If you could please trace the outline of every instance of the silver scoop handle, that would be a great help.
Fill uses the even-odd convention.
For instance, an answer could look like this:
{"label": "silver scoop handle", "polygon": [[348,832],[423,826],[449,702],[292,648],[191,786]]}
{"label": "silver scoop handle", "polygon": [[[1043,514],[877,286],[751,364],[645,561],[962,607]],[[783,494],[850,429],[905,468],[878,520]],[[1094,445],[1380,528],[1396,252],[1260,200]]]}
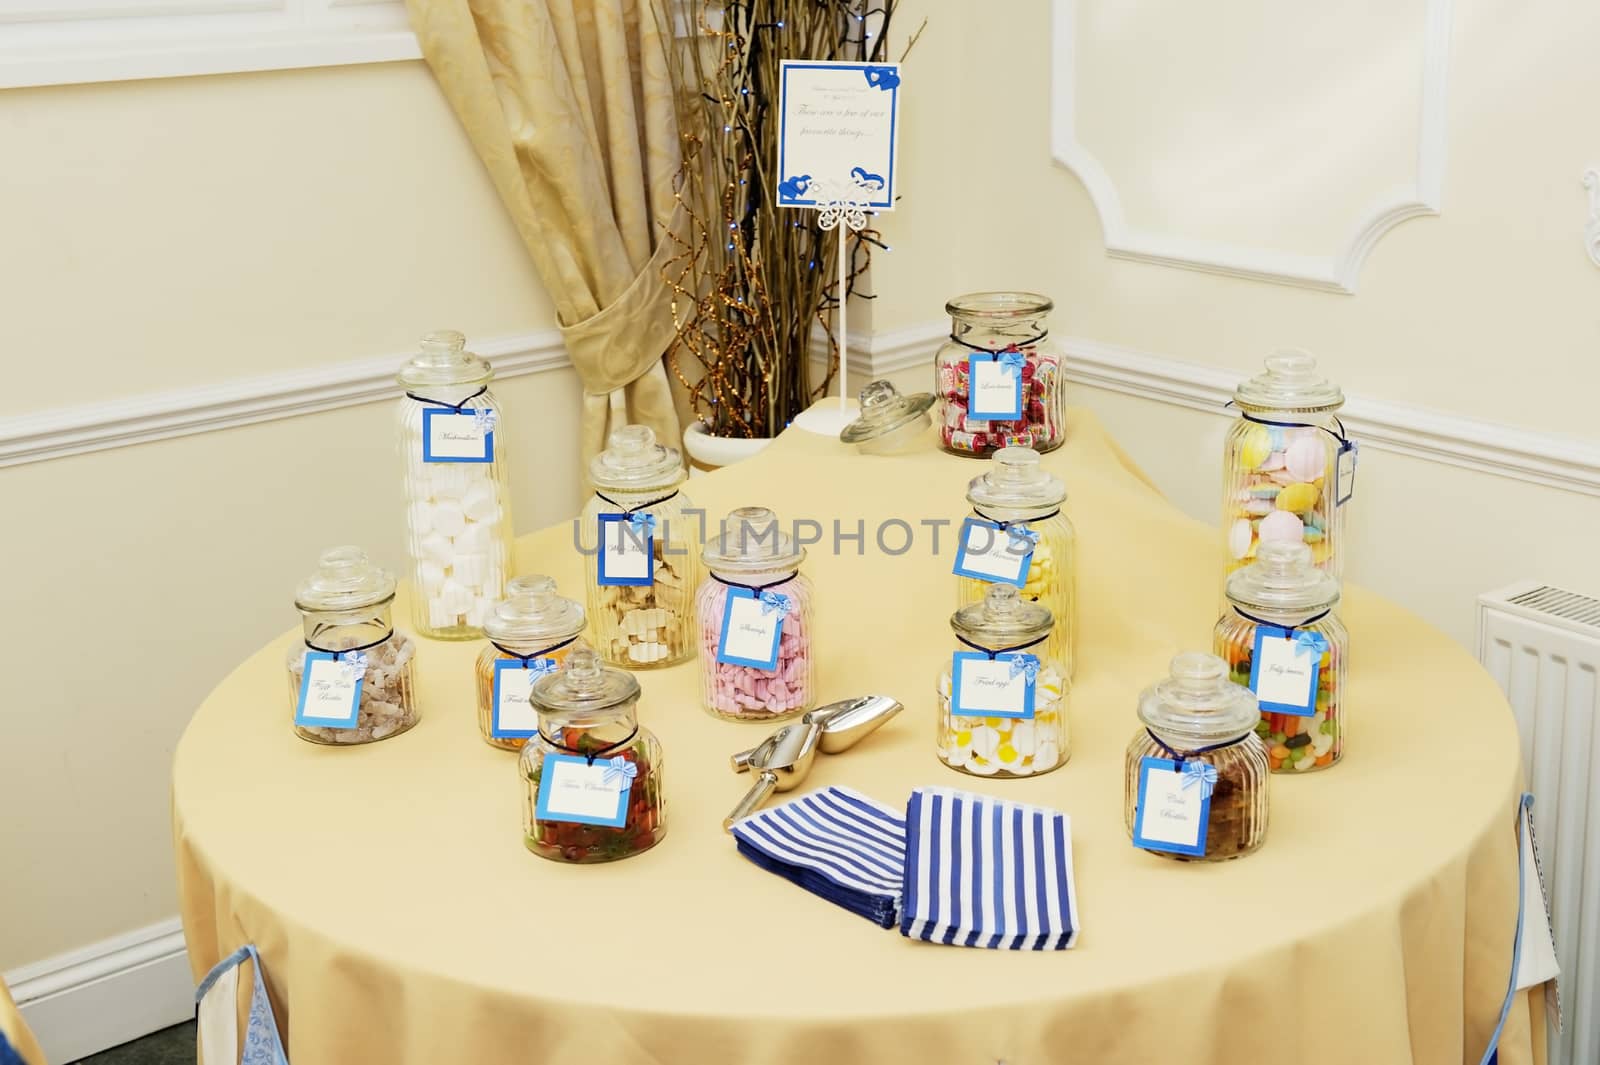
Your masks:
{"label": "silver scoop handle", "polygon": [[776,773],[767,770],[761,772],[755,779],[744,797],[723,823],[724,830],[730,830],[733,824],[758,810],[778,787],[778,777]]}

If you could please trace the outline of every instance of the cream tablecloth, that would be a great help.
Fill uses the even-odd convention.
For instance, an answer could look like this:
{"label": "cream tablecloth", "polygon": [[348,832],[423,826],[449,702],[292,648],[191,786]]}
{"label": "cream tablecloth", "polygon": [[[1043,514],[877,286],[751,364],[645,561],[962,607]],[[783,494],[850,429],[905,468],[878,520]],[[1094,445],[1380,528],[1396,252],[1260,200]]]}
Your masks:
{"label": "cream tablecloth", "polygon": [[[913,1062],[1039,1063],[1477,1063],[1498,1016],[1508,978],[1518,897],[1514,826],[1519,774],[1515,725],[1497,688],[1460,647],[1407,612],[1358,587],[1344,601],[1353,643],[1347,758],[1333,771],[1274,780],[1268,843],[1248,859],[1208,867],[1162,860],[1131,847],[1122,825],[1123,749],[1136,729],[1135,697],[1181,649],[1208,648],[1217,611],[1218,535],[1163,502],[1088,413],[1074,410],[1070,443],[1044,460],[1069,486],[1068,511],[1079,533],[1080,669],[1070,708],[1074,756],[1067,767],[1038,779],[1004,782],[959,776],[933,757],[934,680],[950,650],[952,526],[943,529],[935,558],[927,519],[962,517],[964,485],[983,466],[926,449],[908,457],[866,458],[832,440],[789,431],[757,458],[685,486],[714,519],[736,505],[764,504],[825,530],[805,567],[818,587],[816,638],[823,701],[872,690],[898,695],[908,711],[850,754],[817,761],[811,785],[848,784],[892,804],[923,783],[966,786],[1070,812],[1083,930],[1076,950],[1035,955],[916,944],[815,898],[740,859],[719,823],[745,787],[725,760],[766,730],[714,720],[697,708],[697,662],[643,675],[642,720],[665,744],[669,835],[652,853],[603,867],[565,867],[530,856],[521,845],[515,756],[482,744],[476,729],[471,663],[482,645],[423,643],[416,664],[424,721],[407,736],[358,749],[321,749],[291,735],[283,659],[290,632],[239,666],[199,708],[175,756],[173,801],[184,923],[196,978],[242,942],[258,944],[294,1065],[489,1065],[502,1062],[794,1065]],[[520,540],[517,570],[549,572],[581,599],[581,564],[566,524]],[[1518,995],[1504,1029],[1504,1065],[1543,1060],[1530,995]],[[917,533],[910,552],[887,556],[874,541],[880,523],[897,517]],[[867,537],[832,550],[833,523]],[[520,471],[517,490],[538,491],[536,471]]]}

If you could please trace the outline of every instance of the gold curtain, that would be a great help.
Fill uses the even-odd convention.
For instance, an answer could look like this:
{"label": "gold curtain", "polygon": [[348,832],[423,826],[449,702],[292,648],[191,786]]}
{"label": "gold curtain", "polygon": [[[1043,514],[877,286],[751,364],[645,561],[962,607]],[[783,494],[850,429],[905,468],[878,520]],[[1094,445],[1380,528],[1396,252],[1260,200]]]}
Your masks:
{"label": "gold curtain", "polygon": [[650,425],[664,444],[678,446],[679,422],[662,357],[673,333],[668,290],[660,270],[674,249],[662,226],[682,226],[673,191],[681,153],[666,51],[674,44],[671,20],[653,0],[407,0],[412,24],[431,69],[488,171],[555,303],[565,343],[584,388],[580,449],[584,463],[601,448],[609,429],[628,421]]}

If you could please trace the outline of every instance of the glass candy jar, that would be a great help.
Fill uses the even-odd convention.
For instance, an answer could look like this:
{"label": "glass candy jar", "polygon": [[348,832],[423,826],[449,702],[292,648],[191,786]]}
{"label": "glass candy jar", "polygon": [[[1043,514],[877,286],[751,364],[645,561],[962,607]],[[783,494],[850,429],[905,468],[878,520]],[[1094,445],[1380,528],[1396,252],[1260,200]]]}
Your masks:
{"label": "glass candy jar", "polygon": [[701,558],[709,573],[697,592],[696,609],[699,620],[703,705],[711,714],[731,720],[772,721],[802,713],[815,705],[815,667],[812,649],[813,597],[811,582],[798,572],[806,551],[780,529],[776,514],[763,507],[734,509],[723,522],[720,534],[707,542]]}
{"label": "glass candy jar", "polygon": [[937,755],[949,767],[978,776],[1020,777],[1042,774],[1065,764],[1070,754],[1066,712],[1067,677],[1063,665],[1047,651],[1054,625],[1050,610],[1022,598],[1012,584],[991,584],[983,601],[958,609],[949,620],[957,645],[939,682],[940,705],[937,726]]}
{"label": "glass candy jar", "polygon": [[637,669],[669,666],[694,655],[692,595],[698,578],[696,548],[685,511],[691,504],[678,487],[686,477],[678,450],[659,445],[650,427],[630,424],[612,432],[607,447],[590,463],[590,478],[596,489],[583,511],[578,531],[586,568],[592,640],[600,655],[609,663]]}
{"label": "glass candy jar", "polygon": [[1044,605],[1056,622],[1047,656],[1065,665],[1069,679],[1075,666],[1075,532],[1063,509],[1066,497],[1065,484],[1042,468],[1037,450],[1011,446],[996,452],[984,473],[970,481],[967,495],[972,511],[959,530],[954,571],[957,576],[957,607],[981,602],[992,584],[1003,581],[1018,587],[1024,597]]}
{"label": "glass candy jar", "polygon": [[528,699],[538,716],[538,730],[519,755],[519,773],[523,786],[524,845],[541,857],[569,863],[595,863],[622,859],[650,849],[663,838],[666,831],[662,749],[654,734],[637,724],[638,682],[627,672],[606,668],[592,649],[580,645],[572,650],[559,670],[542,675],[533,685]]}
{"label": "glass candy jar", "polygon": [[1229,607],[1214,628],[1215,650],[1229,665],[1233,682],[1249,687],[1257,696],[1262,716],[1255,729],[1267,748],[1270,768],[1275,772],[1304,772],[1333,765],[1343,754],[1345,726],[1343,710],[1349,645],[1348,632],[1334,612],[1340,598],[1339,583],[1313,565],[1311,548],[1299,542],[1267,541],[1261,545],[1254,562],[1229,576],[1226,591]]}
{"label": "glass candy jar", "polygon": [[1127,749],[1125,763],[1125,823],[1136,846],[1178,860],[1218,861],[1249,854],[1263,843],[1269,818],[1267,753],[1254,729],[1260,715],[1252,692],[1227,680],[1227,665],[1213,654],[1187,653],[1172,658],[1169,677],[1140,693],[1137,713],[1146,727],[1136,734]]}
{"label": "glass candy jar", "polygon": [[1061,445],[1065,435],[1062,356],[1049,342],[1046,318],[1054,303],[1045,296],[1021,292],[985,292],[961,296],[945,304],[953,322],[950,337],[937,352],[935,380],[941,447],[957,455],[984,457],[1005,446],[1026,446],[1045,453]]}
{"label": "glass candy jar", "polygon": [[392,575],[373,564],[359,547],[327,549],[319,558],[317,570],[297,587],[295,603],[302,615],[303,639],[290,645],[286,661],[292,719],[297,736],[313,742],[335,745],[362,744],[388,738],[409,730],[419,719],[413,680],[414,640],[394,631],[391,615],[396,583]]}
{"label": "glass candy jar", "polygon": [[420,352],[403,367],[398,379],[406,391],[397,412],[408,521],[408,547],[413,585],[412,622],[417,633],[432,638],[454,640],[477,639],[494,603],[501,598],[509,564],[512,532],[501,410],[487,386],[494,372],[486,360],[464,350],[465,338],[456,331],[440,331],[424,336]]}
{"label": "glass candy jar", "polygon": [[1350,498],[1355,466],[1354,444],[1349,441],[1335,413],[1345,402],[1341,389],[1318,374],[1314,357],[1307,352],[1290,350],[1267,356],[1264,372],[1239,384],[1232,400],[1242,414],[1227,433],[1224,446],[1223,525],[1228,573],[1250,562],[1263,541],[1303,542],[1310,547],[1315,564],[1338,578],[1342,573],[1342,502]]}
{"label": "glass candy jar", "polygon": [[930,424],[928,411],[934,402],[934,396],[928,393],[901,395],[890,380],[873,380],[859,392],[859,417],[839,432],[841,441],[855,444],[862,454],[884,455],[915,449]]}
{"label": "glass candy jar", "polygon": [[532,683],[543,673],[555,671],[573,649],[586,623],[582,605],[557,594],[555,581],[546,575],[513,578],[507,585],[506,598],[498,603],[483,625],[489,644],[477,657],[475,672],[479,728],[484,741],[507,751],[521,749],[537,729],[536,717],[526,699]]}

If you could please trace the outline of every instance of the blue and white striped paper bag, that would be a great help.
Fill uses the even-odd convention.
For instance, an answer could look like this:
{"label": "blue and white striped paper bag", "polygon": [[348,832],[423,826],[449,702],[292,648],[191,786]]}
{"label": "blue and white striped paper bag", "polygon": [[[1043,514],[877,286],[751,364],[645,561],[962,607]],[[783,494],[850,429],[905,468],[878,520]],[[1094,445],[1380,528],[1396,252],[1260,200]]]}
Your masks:
{"label": "blue and white striped paper bag", "polygon": [[906,810],[906,855],[900,926],[903,935],[938,943],[1015,950],[1067,949],[1074,945],[1079,927],[1070,845],[1070,818],[1061,812],[945,788],[923,788],[913,791]]}
{"label": "blue and white striped paper bag", "polygon": [[895,926],[905,861],[905,826],[899,812],[846,787],[828,787],[754,814],[735,823],[731,829],[741,854],[757,865],[888,929]]}

